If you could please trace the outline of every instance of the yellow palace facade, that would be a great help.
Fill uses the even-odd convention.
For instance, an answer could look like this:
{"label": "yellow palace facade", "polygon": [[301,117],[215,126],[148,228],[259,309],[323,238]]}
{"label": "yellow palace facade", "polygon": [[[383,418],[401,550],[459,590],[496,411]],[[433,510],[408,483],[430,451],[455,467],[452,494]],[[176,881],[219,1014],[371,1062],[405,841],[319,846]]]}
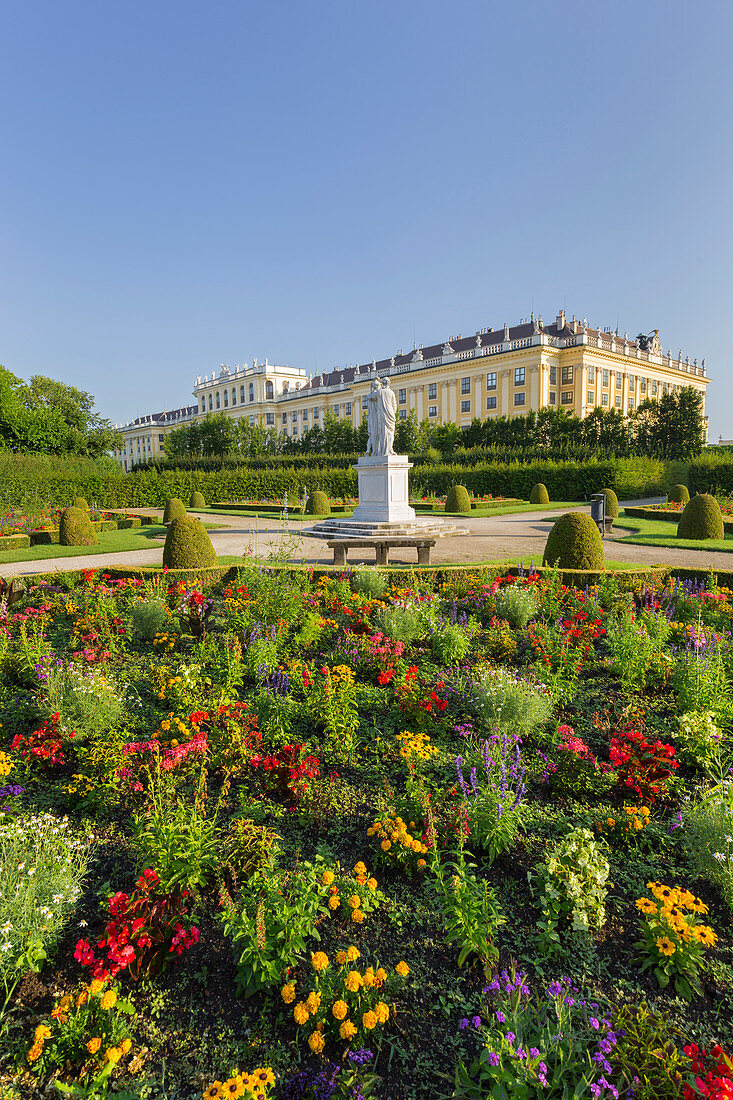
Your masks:
{"label": "yellow palace facade", "polygon": [[193,392],[196,404],[172,414],[153,414],[121,427],[126,447],[114,455],[128,470],[139,458],[136,450],[142,424],[149,421],[153,449],[145,457],[159,452],[166,433],[184,422],[216,412],[273,428],[291,437],[300,437],[315,425],[322,424],[327,413],[350,421],[355,426],[360,424],[373,377],[390,377],[401,420],[414,411],[417,419],[468,427],[473,418],[522,415],[546,406],[557,406],[582,418],[598,406],[630,413],[646,398],[656,399],[690,385],[701,392],[704,407],[708,379],[705,362],[663,350],[658,332],[639,340],[575,320],[560,312],[553,323],[545,325],[541,317],[498,329],[484,328],[468,337],[458,335],[441,344],[417,347],[382,360],[310,376],[302,369],[255,362],[231,369],[223,365],[217,374],[197,379]]}

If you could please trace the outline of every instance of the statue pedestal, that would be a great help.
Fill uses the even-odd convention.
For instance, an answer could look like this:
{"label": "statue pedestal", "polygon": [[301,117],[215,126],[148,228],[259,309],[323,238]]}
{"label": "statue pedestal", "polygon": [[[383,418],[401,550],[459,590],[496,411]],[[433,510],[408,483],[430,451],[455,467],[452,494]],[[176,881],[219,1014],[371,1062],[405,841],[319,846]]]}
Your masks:
{"label": "statue pedestal", "polygon": [[355,467],[358,475],[358,486],[359,504],[353,513],[353,523],[394,523],[415,522],[416,512],[409,506],[408,487],[408,471],[412,466],[407,455],[381,455],[376,457],[362,456]]}

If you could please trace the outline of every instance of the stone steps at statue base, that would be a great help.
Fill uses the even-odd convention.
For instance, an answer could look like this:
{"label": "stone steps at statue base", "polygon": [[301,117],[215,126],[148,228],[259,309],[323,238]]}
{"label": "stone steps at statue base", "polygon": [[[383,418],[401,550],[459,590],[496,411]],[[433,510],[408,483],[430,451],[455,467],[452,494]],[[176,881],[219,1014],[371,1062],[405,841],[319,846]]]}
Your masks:
{"label": "stone steps at statue base", "polygon": [[304,533],[312,537],[324,539],[353,538],[361,537],[375,539],[381,537],[417,537],[422,536],[439,538],[469,534],[468,530],[451,523],[432,519],[402,522],[361,522],[335,518],[330,518],[322,521]]}

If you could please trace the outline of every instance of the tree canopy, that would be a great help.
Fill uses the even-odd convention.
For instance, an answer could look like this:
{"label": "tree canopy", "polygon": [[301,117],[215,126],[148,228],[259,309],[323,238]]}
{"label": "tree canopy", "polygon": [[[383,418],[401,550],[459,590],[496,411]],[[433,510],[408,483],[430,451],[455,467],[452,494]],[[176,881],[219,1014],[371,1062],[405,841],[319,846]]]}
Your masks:
{"label": "tree canopy", "polygon": [[90,394],[48,377],[35,375],[26,383],[0,365],[0,446],[20,453],[32,452],[50,454],[75,454],[95,457],[121,445],[121,437],[108,420],[102,418],[94,409],[94,397]]}

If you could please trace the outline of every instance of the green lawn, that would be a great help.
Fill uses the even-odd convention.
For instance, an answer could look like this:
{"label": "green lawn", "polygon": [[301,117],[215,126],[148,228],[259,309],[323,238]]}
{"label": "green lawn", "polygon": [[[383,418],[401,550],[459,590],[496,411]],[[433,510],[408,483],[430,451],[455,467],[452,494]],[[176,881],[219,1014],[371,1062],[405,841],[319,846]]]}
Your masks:
{"label": "green lawn", "polygon": [[[41,560],[97,554],[104,554],[151,549],[162,546],[167,530],[161,523],[138,528],[97,532],[98,543],[92,546],[63,546],[56,544],[47,544],[0,552],[0,564]],[[206,524],[207,529],[213,529],[224,525]]]}
{"label": "green lawn", "polygon": [[[476,518],[537,511],[558,511],[572,507],[583,506],[586,502],[565,501],[567,502],[553,502],[544,506],[524,502],[517,504],[497,505],[483,504],[473,508],[469,516],[462,513],[447,512],[418,504],[413,505],[417,514],[423,516],[448,516],[462,518]],[[215,508],[207,507],[195,510],[197,514],[224,515],[279,519],[283,516],[281,512],[259,510],[234,507],[230,508],[220,507]],[[288,511],[288,519],[292,521],[317,521],[319,517],[301,514],[297,509]],[[348,511],[331,513],[337,518],[349,518],[354,513]]]}
{"label": "green lawn", "polygon": [[618,541],[634,544],[691,550],[714,551],[733,553],[733,535],[727,533],[722,540],[700,540],[678,539],[674,533],[677,529],[669,521],[640,519],[635,517],[628,517],[623,510],[614,524],[614,530],[623,529],[632,532]]}

